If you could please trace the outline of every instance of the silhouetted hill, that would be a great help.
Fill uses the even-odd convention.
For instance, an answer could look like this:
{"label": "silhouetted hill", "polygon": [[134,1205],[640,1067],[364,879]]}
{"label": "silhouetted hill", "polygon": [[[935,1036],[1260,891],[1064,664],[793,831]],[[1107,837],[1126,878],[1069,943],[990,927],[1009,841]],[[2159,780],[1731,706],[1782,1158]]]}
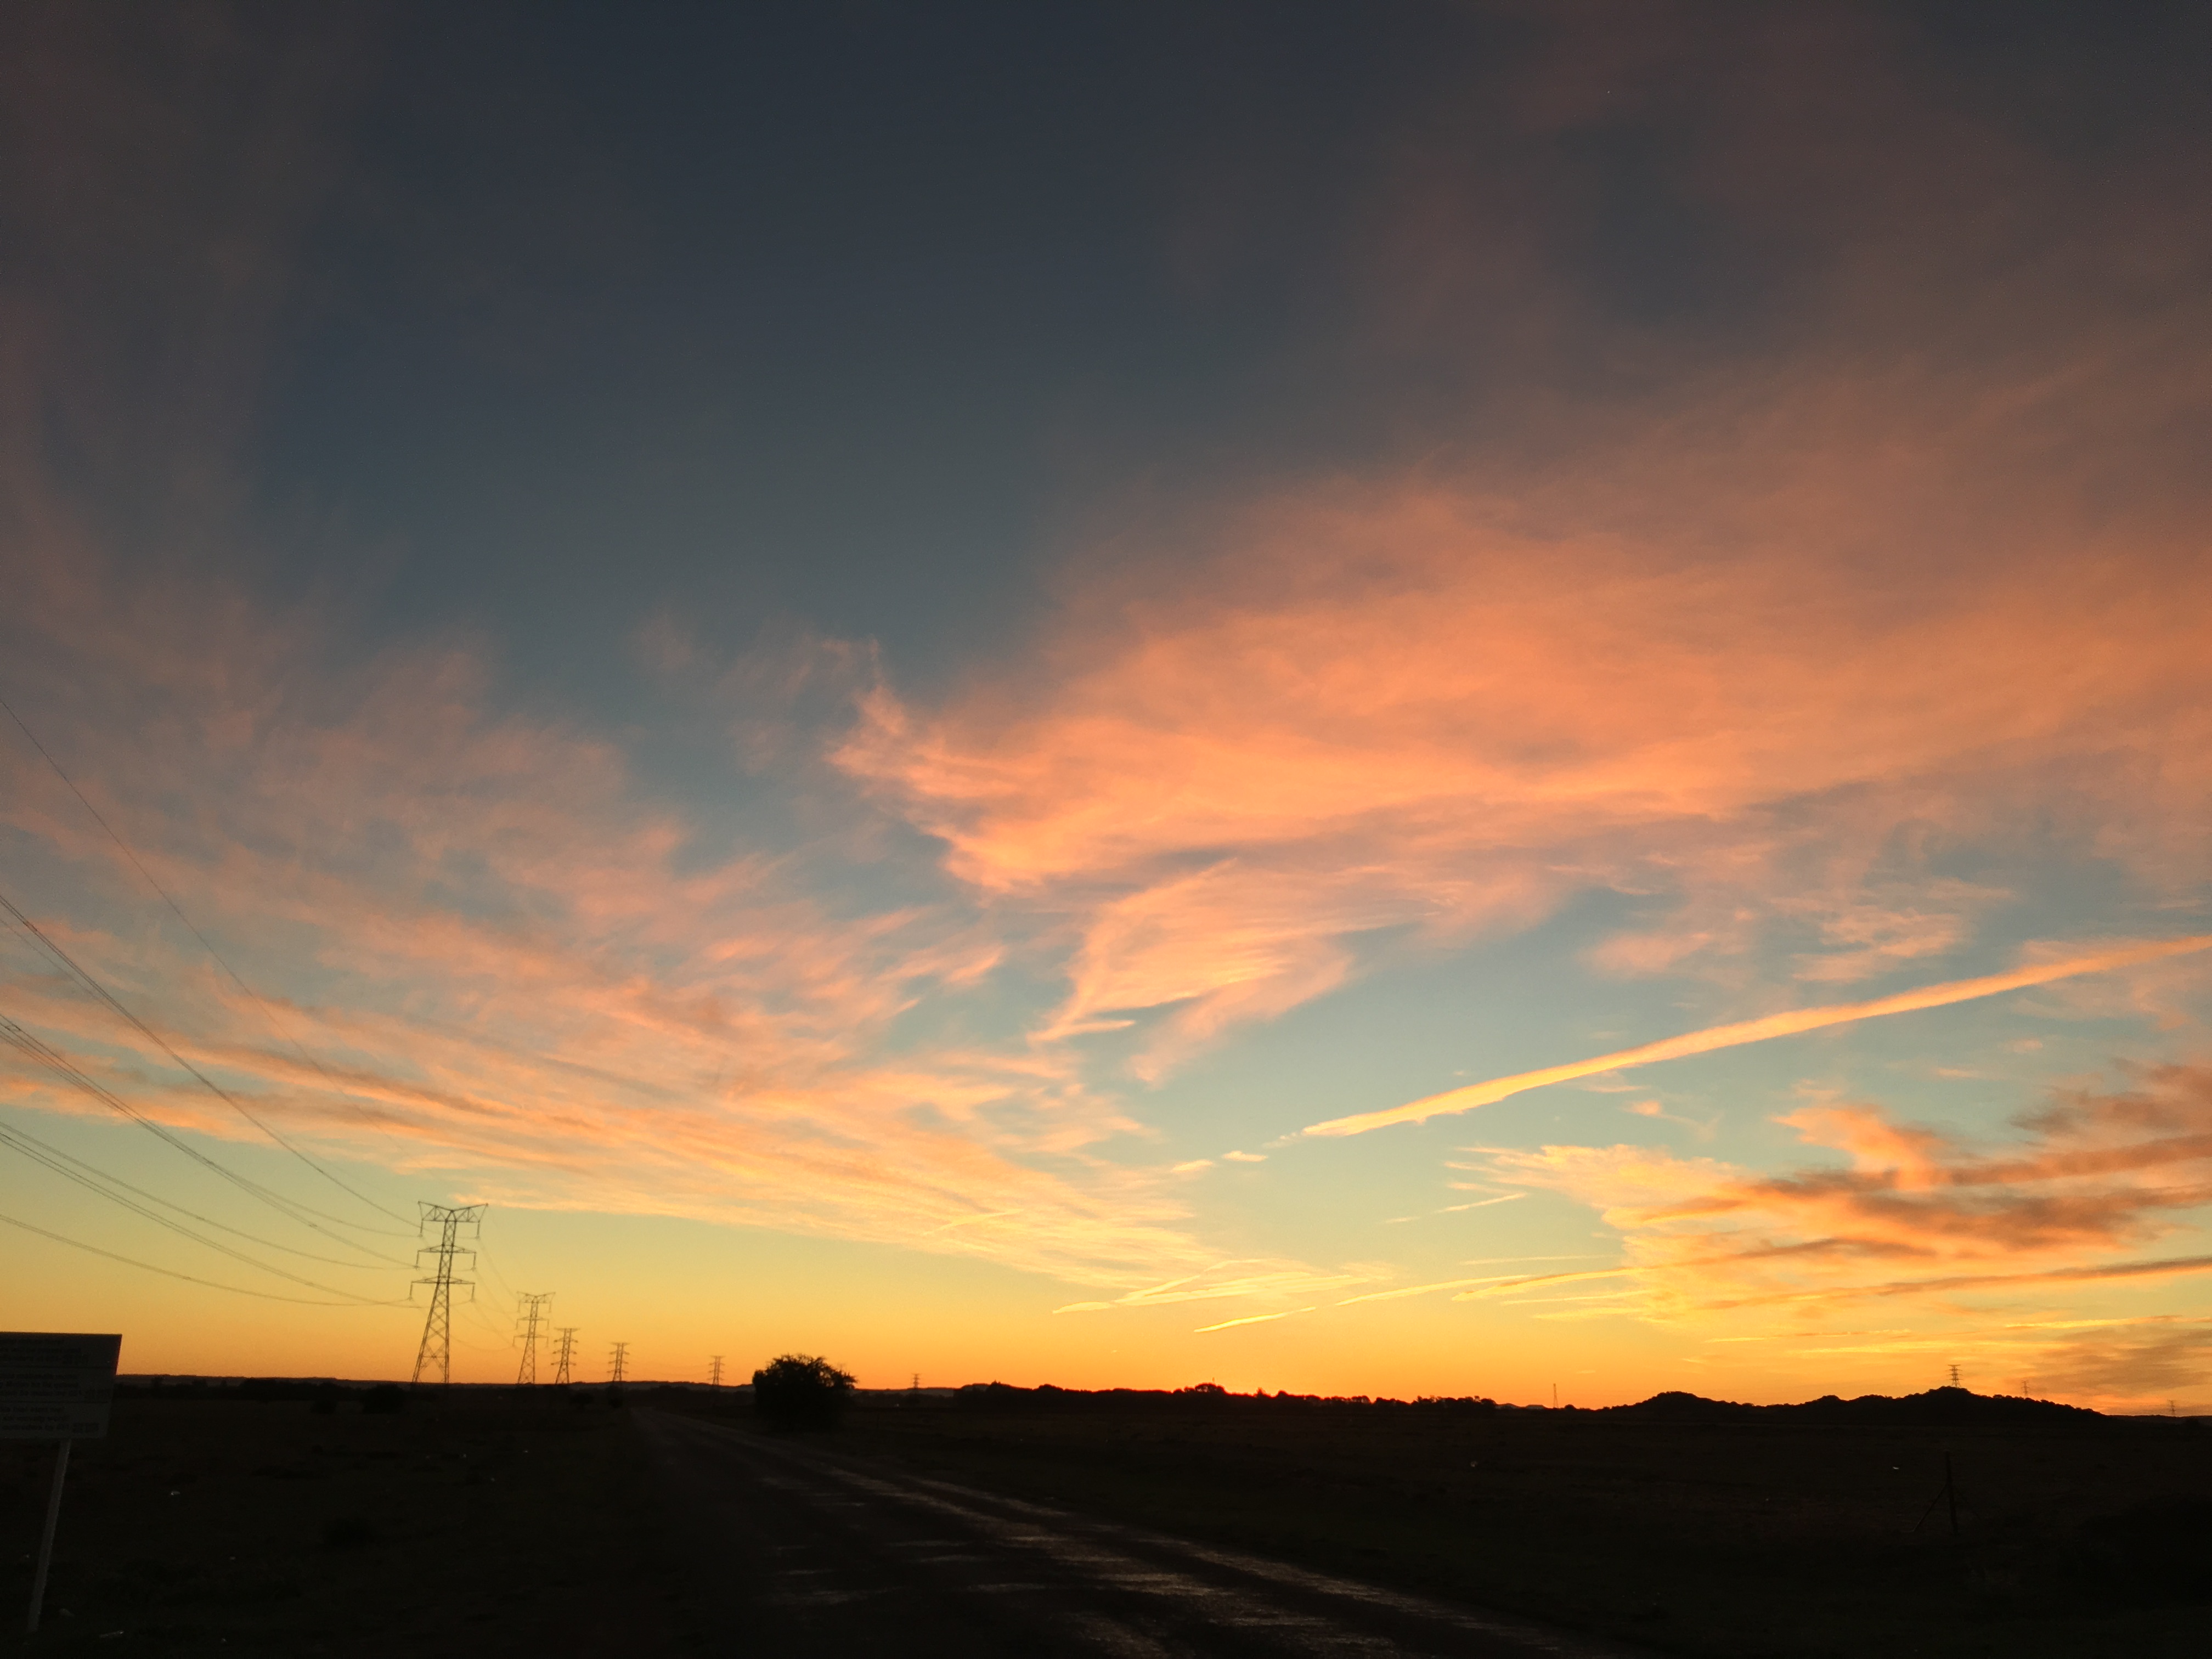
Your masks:
{"label": "silhouetted hill", "polygon": [[2102,1414],[2089,1409],[2025,1397],[1978,1395],[1961,1387],[1943,1387],[1903,1397],[1866,1395],[1846,1401],[1832,1395],[1804,1403],[1761,1406],[1711,1400],[1681,1391],[1666,1391],[1634,1405],[1604,1408],[1598,1413],[1666,1422],[1708,1423],[1779,1420],[1932,1425],[1985,1425],[2014,1426],[2099,1420]]}

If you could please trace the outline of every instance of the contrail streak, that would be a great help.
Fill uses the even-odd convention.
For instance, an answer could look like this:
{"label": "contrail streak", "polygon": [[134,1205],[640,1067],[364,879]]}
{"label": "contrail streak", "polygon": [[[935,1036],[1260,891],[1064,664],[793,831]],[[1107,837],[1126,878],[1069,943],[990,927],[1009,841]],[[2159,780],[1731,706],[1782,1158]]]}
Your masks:
{"label": "contrail streak", "polygon": [[1563,1081],[1878,1017],[1948,1005],[2067,978],[2212,948],[2212,935],[2201,935],[2101,952],[2097,955],[2045,963],[1994,975],[1936,985],[1863,1002],[1802,1009],[1686,1034],[1621,1051],[1458,1088],[1390,1109],[1339,1118],[1310,1126],[1301,1132],[1305,1136],[1345,1136],[1481,1107],[1518,1093]]}

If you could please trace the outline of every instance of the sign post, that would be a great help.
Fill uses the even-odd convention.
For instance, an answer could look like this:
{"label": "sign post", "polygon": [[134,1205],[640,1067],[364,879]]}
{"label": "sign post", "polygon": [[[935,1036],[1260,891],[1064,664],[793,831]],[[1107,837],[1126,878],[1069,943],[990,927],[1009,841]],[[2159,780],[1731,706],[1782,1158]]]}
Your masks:
{"label": "sign post", "polygon": [[120,1335],[0,1332],[0,1438],[58,1441],[57,1456],[27,1613],[27,1632],[39,1629],[71,1445],[75,1438],[106,1436],[121,1340]]}

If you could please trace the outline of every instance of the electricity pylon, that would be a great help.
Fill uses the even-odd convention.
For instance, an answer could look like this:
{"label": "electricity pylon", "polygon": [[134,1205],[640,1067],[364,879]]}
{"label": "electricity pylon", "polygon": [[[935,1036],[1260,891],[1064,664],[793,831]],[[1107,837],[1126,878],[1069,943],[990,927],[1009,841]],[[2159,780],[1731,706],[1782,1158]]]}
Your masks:
{"label": "electricity pylon", "polygon": [[625,1342],[617,1342],[612,1345],[610,1365],[610,1384],[620,1385],[625,1379],[626,1353],[629,1344]]}
{"label": "electricity pylon", "polygon": [[543,1310],[552,1299],[554,1292],[541,1293],[518,1293],[518,1323],[521,1328],[515,1339],[523,1350],[517,1380],[518,1385],[534,1385],[537,1381],[537,1346],[539,1338],[539,1326]]}
{"label": "electricity pylon", "polygon": [[451,1292],[456,1283],[473,1291],[473,1281],[453,1278],[454,1257],[467,1255],[469,1268],[473,1268],[474,1252],[461,1249],[458,1242],[462,1227],[471,1229],[471,1237],[478,1236],[485,1204],[453,1207],[419,1202],[418,1237],[434,1223],[441,1229],[437,1243],[418,1248],[417,1255],[430,1255],[436,1258],[430,1275],[414,1282],[432,1286],[432,1296],[411,1382],[419,1383],[426,1369],[435,1366],[441,1384],[450,1382],[450,1347]]}
{"label": "electricity pylon", "polygon": [[718,1389],[722,1385],[723,1357],[720,1355],[710,1356],[709,1376],[709,1386]]}
{"label": "electricity pylon", "polygon": [[557,1328],[558,1340],[554,1351],[555,1373],[552,1382],[553,1386],[568,1386],[572,1381],[572,1364],[574,1338],[580,1328]]}

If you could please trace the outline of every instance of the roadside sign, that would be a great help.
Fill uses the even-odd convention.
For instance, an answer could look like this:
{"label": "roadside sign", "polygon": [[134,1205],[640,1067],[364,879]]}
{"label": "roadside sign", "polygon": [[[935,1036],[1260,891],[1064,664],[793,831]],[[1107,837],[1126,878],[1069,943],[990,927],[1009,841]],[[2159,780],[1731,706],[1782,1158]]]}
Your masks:
{"label": "roadside sign", "polygon": [[34,1634],[39,1628],[71,1446],[75,1438],[106,1436],[121,1340],[120,1334],[0,1333],[0,1438],[59,1441],[28,1607],[27,1631]]}
{"label": "roadside sign", "polygon": [[106,1436],[121,1340],[120,1334],[99,1334],[0,1332],[0,1439],[65,1440]]}

